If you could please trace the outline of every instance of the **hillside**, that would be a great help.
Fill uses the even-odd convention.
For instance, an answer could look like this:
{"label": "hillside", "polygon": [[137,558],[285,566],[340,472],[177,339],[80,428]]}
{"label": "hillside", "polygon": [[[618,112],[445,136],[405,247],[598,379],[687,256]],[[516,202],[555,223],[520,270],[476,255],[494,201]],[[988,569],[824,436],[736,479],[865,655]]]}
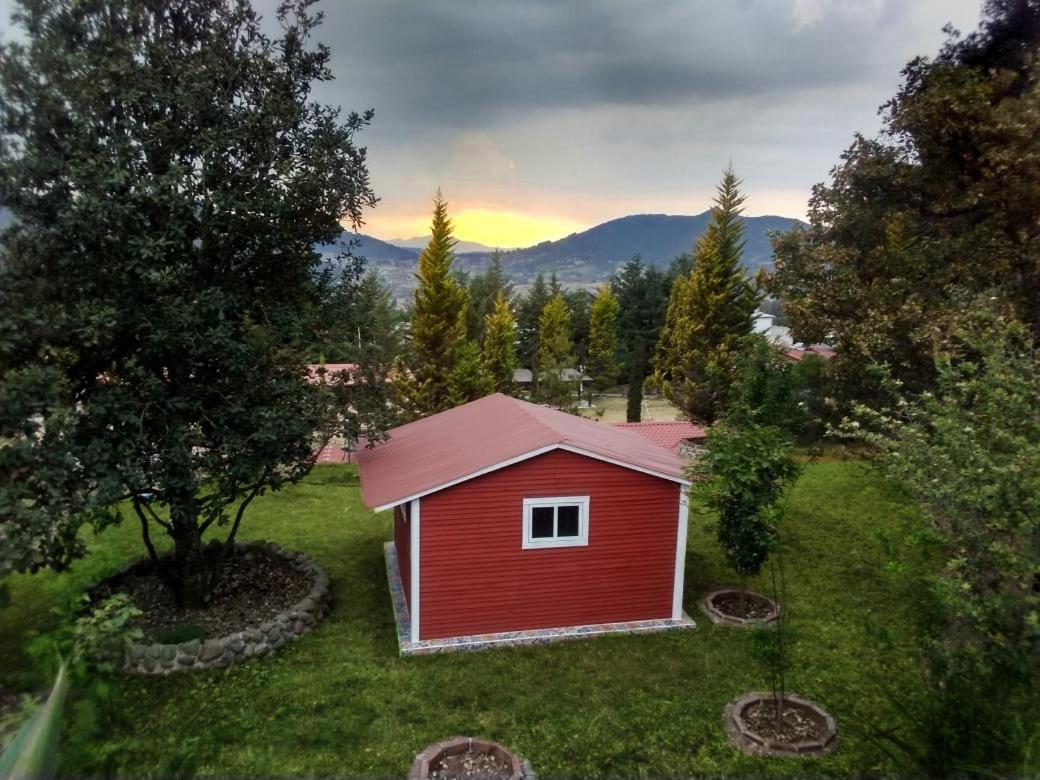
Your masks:
{"label": "hillside", "polygon": [[[455,250],[457,254],[472,253],[490,253],[495,251],[495,247],[488,246],[474,241],[458,240],[456,244]],[[397,247],[420,250],[426,247],[432,237],[428,235],[406,239],[390,239],[387,243]]]}
{"label": "hillside", "polygon": [[[595,284],[609,278],[619,266],[637,254],[648,264],[664,268],[679,254],[692,251],[697,238],[709,223],[710,211],[694,216],[656,214],[632,215],[612,220],[555,241],[544,242],[527,248],[505,251],[502,256],[503,267],[518,284],[530,283],[538,272],[557,273],[561,281],[572,285]],[[414,285],[414,265],[419,249],[398,247],[390,243],[363,236],[364,242],[358,253],[364,255],[378,269],[399,295],[407,294]],[[772,252],[767,233],[774,230],[786,230],[799,223],[797,219],[775,216],[745,217],[747,242],[744,257],[745,266],[753,273],[760,267],[771,262]],[[479,271],[486,267],[492,253],[488,251],[458,252],[458,265],[462,270]]]}

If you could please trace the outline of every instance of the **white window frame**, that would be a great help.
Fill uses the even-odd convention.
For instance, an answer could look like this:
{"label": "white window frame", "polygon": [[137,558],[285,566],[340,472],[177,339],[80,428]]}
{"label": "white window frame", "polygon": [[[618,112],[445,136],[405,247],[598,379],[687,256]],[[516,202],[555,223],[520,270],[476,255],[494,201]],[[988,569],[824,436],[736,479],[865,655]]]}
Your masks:
{"label": "white window frame", "polygon": [[[550,497],[523,498],[523,516],[522,549],[537,549],[588,546],[588,539],[590,496]],[[568,537],[532,538],[532,517],[534,508],[547,506],[555,508],[561,505],[577,505],[579,509],[579,535],[575,537]],[[554,533],[557,526],[557,513],[554,511]]]}

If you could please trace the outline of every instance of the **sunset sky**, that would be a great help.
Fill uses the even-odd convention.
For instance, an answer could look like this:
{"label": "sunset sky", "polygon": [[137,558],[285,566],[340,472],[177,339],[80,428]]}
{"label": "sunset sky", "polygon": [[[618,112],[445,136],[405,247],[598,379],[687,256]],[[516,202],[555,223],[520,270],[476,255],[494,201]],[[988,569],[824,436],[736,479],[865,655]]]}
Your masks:
{"label": "sunset sky", "polygon": [[[966,33],[976,28],[981,0],[479,0],[324,0],[326,20],[317,37],[332,47],[335,81],[318,86],[317,97],[350,110],[375,109],[374,123],[358,138],[368,149],[373,187],[382,201],[367,216],[363,231],[384,239],[427,235],[432,194],[441,186],[461,238],[509,248],[561,237],[609,219],[635,213],[695,214],[705,210],[722,169],[730,160],[745,182],[747,213],[804,217],[812,184],[825,178],[857,130],[873,136],[880,125],[876,109],[896,91],[901,67],[916,54],[934,54],[944,39],[941,29],[948,21]],[[273,20],[276,0],[254,0],[266,17]],[[3,19],[9,16],[11,0],[0,0]]]}

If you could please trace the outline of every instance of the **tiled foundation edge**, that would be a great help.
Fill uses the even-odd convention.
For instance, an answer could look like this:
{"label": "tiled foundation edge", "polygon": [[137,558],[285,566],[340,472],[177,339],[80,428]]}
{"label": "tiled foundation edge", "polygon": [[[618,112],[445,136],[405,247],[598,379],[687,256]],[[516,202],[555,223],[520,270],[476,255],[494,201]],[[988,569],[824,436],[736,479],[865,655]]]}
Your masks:
{"label": "tiled foundation edge", "polygon": [[697,628],[694,621],[685,611],[679,620],[663,619],[600,624],[465,636],[410,642],[410,618],[398,567],[396,550],[393,541],[384,544],[384,553],[400,651],[401,655],[419,655],[444,652],[476,651],[505,646],[546,644],[552,642],[586,638],[610,634],[629,634],[652,633],[670,630]]}

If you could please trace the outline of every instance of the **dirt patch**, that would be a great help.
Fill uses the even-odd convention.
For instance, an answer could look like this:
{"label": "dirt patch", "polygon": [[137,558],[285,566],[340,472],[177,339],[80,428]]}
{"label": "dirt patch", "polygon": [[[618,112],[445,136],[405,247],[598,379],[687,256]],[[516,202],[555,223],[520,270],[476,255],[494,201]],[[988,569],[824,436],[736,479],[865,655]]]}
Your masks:
{"label": "dirt patch", "polygon": [[759,620],[764,619],[772,614],[773,610],[771,603],[751,593],[745,594],[742,608],[740,594],[735,592],[729,592],[714,597],[711,602],[719,611],[728,616],[746,620]]}
{"label": "dirt patch", "polygon": [[825,733],[823,726],[805,707],[788,702],[784,703],[779,724],[777,723],[775,702],[771,700],[764,700],[746,707],[742,716],[749,729],[767,740],[793,744],[815,741],[822,739]]}
{"label": "dirt patch", "polygon": [[493,754],[470,750],[463,753],[445,756],[438,760],[435,765],[430,767],[429,776],[432,780],[453,780],[460,778],[490,780],[508,779],[512,774],[512,768],[507,762]]}
{"label": "dirt patch", "polygon": [[219,637],[259,625],[290,609],[308,594],[312,586],[313,577],[296,570],[288,560],[252,552],[228,557],[223,565],[221,577],[206,608],[178,608],[169,589],[152,566],[142,565],[103,583],[91,591],[91,601],[100,601],[115,593],[125,592],[143,613],[133,623],[144,632],[146,642],[176,643],[198,638]]}

